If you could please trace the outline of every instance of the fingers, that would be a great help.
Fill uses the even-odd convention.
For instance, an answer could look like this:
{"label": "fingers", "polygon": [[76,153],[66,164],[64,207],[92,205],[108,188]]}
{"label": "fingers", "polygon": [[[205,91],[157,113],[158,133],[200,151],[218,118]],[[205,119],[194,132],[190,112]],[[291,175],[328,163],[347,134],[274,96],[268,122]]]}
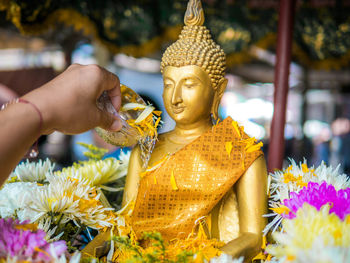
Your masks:
{"label": "fingers", "polygon": [[103,71],[105,75],[104,79],[105,81],[104,90],[111,90],[115,88],[118,88],[119,90],[119,95],[120,93],[120,82],[118,77],[114,74],[104,69],[103,70]]}
{"label": "fingers", "polygon": [[108,94],[112,104],[114,108],[118,111],[119,111],[121,104],[121,93],[120,86],[117,87],[110,90],[108,90]]}
{"label": "fingers", "polygon": [[108,94],[113,105],[118,112],[121,104],[121,97],[120,82],[118,77],[114,74],[106,70],[105,71],[105,75],[106,83],[104,86],[104,90],[108,90]]}
{"label": "fingers", "polygon": [[98,125],[102,128],[111,131],[118,131],[122,128],[122,124],[120,119],[116,116],[107,112],[99,110],[100,117],[101,121],[101,125]]}

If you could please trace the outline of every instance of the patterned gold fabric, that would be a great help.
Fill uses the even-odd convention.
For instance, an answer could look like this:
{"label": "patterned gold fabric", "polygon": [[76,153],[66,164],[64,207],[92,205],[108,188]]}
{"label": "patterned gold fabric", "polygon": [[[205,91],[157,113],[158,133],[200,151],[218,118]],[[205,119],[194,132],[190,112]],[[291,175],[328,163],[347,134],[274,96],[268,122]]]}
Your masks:
{"label": "patterned gold fabric", "polygon": [[[231,118],[227,118],[191,143],[169,157],[155,170],[147,174],[141,179],[133,213],[131,219],[132,226],[137,235],[144,231],[159,231],[165,239],[185,238],[192,231],[195,221],[200,217],[208,215],[213,208],[231,188],[238,179],[262,152],[260,150],[254,151],[247,151],[247,143],[249,136],[242,132],[240,133],[235,129]],[[226,144],[232,142],[232,149],[227,150]],[[174,188],[174,178],[176,186]]]}

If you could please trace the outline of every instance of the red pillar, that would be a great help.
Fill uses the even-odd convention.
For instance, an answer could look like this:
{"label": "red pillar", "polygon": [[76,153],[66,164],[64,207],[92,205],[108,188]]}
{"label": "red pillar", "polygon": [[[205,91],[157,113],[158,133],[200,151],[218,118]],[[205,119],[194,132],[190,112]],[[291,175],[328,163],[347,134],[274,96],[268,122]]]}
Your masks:
{"label": "red pillar", "polygon": [[284,131],[286,116],[287,97],[289,86],[289,70],[291,58],[291,52],[293,28],[294,17],[296,0],[280,0],[278,30],[277,51],[274,80],[274,112],[272,121],[268,157],[268,171],[271,172],[275,169],[281,169],[282,167],[284,155]]}

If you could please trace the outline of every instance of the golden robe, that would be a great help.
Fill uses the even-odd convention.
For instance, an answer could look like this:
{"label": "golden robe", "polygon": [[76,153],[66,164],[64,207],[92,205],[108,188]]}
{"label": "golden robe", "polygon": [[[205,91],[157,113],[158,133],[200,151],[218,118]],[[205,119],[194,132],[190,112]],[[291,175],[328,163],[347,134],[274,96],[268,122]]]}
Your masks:
{"label": "golden robe", "polygon": [[184,238],[193,230],[196,220],[208,215],[215,205],[219,202],[251,164],[262,154],[260,147],[256,147],[254,139],[245,134],[242,129],[229,117],[180,150],[164,159],[157,169],[147,173],[140,181],[139,187],[134,209],[131,218],[131,225],[138,237],[143,231],[159,231],[165,239]]}

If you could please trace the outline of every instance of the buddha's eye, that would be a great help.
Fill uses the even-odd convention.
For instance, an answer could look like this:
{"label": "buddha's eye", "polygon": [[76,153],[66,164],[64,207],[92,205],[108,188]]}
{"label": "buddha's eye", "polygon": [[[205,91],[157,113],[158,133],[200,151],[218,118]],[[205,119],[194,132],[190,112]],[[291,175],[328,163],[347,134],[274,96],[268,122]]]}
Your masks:
{"label": "buddha's eye", "polygon": [[192,79],[185,79],[184,83],[183,81],[183,86],[186,88],[190,89],[195,87],[196,86],[196,82]]}
{"label": "buddha's eye", "polygon": [[191,81],[187,81],[185,82],[184,82],[183,86],[190,89],[190,88],[194,88],[196,84],[195,82]]}
{"label": "buddha's eye", "polygon": [[196,84],[194,79],[192,78],[184,78],[182,83],[182,87],[183,86],[187,88],[191,88]]}
{"label": "buddha's eye", "polygon": [[173,84],[172,86],[172,83],[164,83],[164,88],[172,88]]}

